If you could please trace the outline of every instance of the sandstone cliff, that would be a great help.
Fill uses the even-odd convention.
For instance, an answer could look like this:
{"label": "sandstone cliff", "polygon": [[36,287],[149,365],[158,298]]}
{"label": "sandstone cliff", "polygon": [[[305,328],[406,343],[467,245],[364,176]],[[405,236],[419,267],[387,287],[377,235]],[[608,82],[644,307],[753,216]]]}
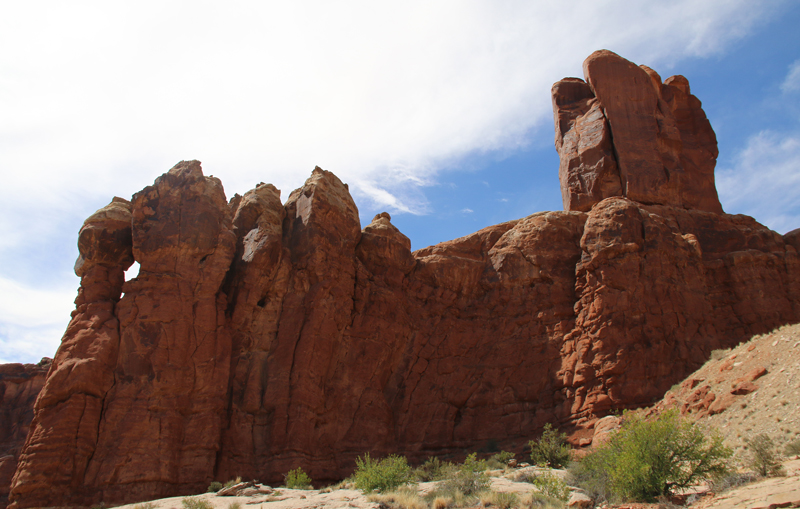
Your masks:
{"label": "sandstone cliff", "polygon": [[8,364],[0,365],[0,509],[6,506],[11,481],[17,466],[17,459],[28,433],[30,424],[33,418],[33,409],[34,403],[45,382],[46,376],[51,364],[52,360],[44,357],[38,364]]}
{"label": "sandstone cliff", "polygon": [[[597,52],[586,60],[587,81],[566,78],[552,88],[565,211],[538,213],[411,253],[409,241],[383,212],[362,230],[357,209],[344,183],[320,168],[281,205],[279,190],[265,183],[227,203],[219,180],[204,176],[197,161],[182,162],[128,201],[117,198],[86,221],[79,236],[81,286],[72,317],[35,408],[35,415],[13,482],[10,498],[15,507],[120,503],[201,491],[212,481],[240,476],[274,482],[290,469],[301,466],[316,480],[332,480],[351,473],[356,455],[400,452],[415,461],[430,455],[474,450],[494,441],[515,449],[549,422],[571,429],[576,440],[591,436],[594,421],[612,410],[649,404],[704,362],[712,349],[726,347],[783,323],[800,321],[800,263],[795,245],[748,217],[723,214],[712,181],[717,142],[698,102],[681,76],[666,80],[609,52]],[[124,283],[123,272],[135,260],[142,264],[138,278]]]}

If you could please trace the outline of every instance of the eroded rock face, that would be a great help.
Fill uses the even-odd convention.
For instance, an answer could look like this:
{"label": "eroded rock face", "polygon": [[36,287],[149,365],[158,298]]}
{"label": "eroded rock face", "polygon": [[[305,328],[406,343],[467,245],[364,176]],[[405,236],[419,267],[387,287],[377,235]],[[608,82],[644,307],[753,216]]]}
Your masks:
{"label": "eroded rock face", "polygon": [[[115,210],[92,216],[80,236],[82,284],[75,311],[40,398],[10,495],[15,507],[113,504],[201,492],[211,481],[236,477],[279,483],[288,470],[301,467],[319,482],[350,475],[357,455],[402,453],[414,463],[432,455],[457,455],[492,444],[517,451],[548,422],[570,430],[575,443],[591,442],[595,421],[615,410],[648,404],[704,362],[711,351],[800,318],[800,267],[794,235],[781,236],[745,216],[726,215],[702,204],[708,179],[693,187],[671,176],[697,170],[713,139],[695,128],[693,139],[682,131],[699,116],[681,79],[662,84],[651,71],[606,57],[611,63],[590,63],[592,79],[561,81],[554,89],[565,206],[583,209],[541,213],[485,228],[471,235],[412,252],[409,241],[383,212],[363,229],[346,184],[320,168],[281,205],[279,190],[265,183],[227,203],[219,180],[203,175],[198,162],[182,162],[128,202],[114,201]],[[669,116],[649,116],[652,146],[627,139],[628,152],[649,150],[657,165],[637,153],[617,160],[620,110],[644,126],[646,115],[613,95],[601,81],[632,72],[645,89],[626,91]],[[134,259],[142,265],[138,278],[123,284],[122,272]],[[592,180],[581,172],[592,167]]]}
{"label": "eroded rock face", "polygon": [[608,50],[601,50],[590,55],[582,65],[586,81],[575,78],[565,78],[554,85],[552,91],[556,133],[556,144],[561,160],[559,173],[565,210],[587,211],[607,197],[622,196],[643,204],[657,204],[722,213],[714,182],[714,169],[718,153],[715,135],[697,98],[691,94],[688,81],[684,76],[672,76],[662,83],[659,75],[649,67],[636,65]]}
{"label": "eroded rock face", "polygon": [[34,412],[34,403],[45,382],[46,376],[52,362],[51,358],[43,358],[38,364],[6,364],[0,365],[0,508],[4,508],[7,504],[7,500],[12,479],[17,467],[18,458],[27,436]]}

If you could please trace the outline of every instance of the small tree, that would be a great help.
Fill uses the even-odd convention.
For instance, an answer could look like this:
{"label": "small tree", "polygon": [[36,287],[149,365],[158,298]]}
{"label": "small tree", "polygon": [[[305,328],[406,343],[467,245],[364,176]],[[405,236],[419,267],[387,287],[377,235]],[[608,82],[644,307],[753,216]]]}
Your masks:
{"label": "small tree", "polygon": [[285,476],[285,487],[291,489],[312,489],[312,479],[299,467],[289,471]]}
{"label": "small tree", "polygon": [[780,475],[782,471],[781,465],[777,455],[774,444],[767,434],[760,434],[753,438],[744,440],[748,447],[750,455],[748,464],[762,477]]}
{"label": "small tree", "polygon": [[548,466],[554,468],[560,468],[566,465],[570,459],[570,449],[566,441],[566,435],[553,428],[551,424],[547,423],[539,440],[532,440],[528,443],[531,449],[531,459],[534,464],[542,466]]}
{"label": "small tree", "polygon": [[677,490],[691,486],[703,480],[709,480],[720,476],[727,472],[726,460],[732,455],[732,451],[724,445],[722,437],[716,432],[707,433],[698,426],[681,418],[673,409],[652,420],[626,413],[622,427],[609,441],[588,455],[572,471],[574,481],[598,497],[629,501],[654,502],[658,497],[671,495]]}
{"label": "small tree", "polygon": [[371,458],[368,453],[362,458],[357,458],[356,463],[357,466],[353,476],[356,487],[366,493],[374,491],[383,492],[394,489],[401,485],[411,482],[412,478],[410,468],[405,457],[395,455],[391,455],[378,461]]}

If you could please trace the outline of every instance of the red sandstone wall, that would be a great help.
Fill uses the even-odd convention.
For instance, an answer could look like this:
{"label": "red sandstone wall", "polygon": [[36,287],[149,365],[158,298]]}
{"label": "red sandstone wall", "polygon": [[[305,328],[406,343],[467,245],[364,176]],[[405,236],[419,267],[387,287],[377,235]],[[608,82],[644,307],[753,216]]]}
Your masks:
{"label": "red sandstone wall", "polygon": [[[684,94],[669,95],[648,69],[632,68],[614,54],[589,57],[644,76],[641,93],[652,97],[653,112],[638,112],[635,124],[656,118],[650,141],[622,136],[620,118],[598,106],[616,73],[594,71],[588,85],[575,78],[554,86],[554,102],[566,208],[575,211],[539,213],[412,253],[408,239],[381,213],[363,231],[346,184],[320,168],[282,206],[277,189],[265,183],[226,204],[220,181],[203,175],[198,161],[182,162],[128,202],[119,198],[89,218],[80,232],[78,274],[82,279],[75,310],[40,398],[10,494],[15,507],[134,502],[160,496],[196,493],[211,482],[239,476],[273,482],[300,465],[316,480],[337,479],[351,472],[356,455],[398,452],[418,461],[430,455],[473,451],[494,440],[507,449],[521,446],[548,421],[587,437],[595,420],[613,410],[650,404],[718,349],[787,322],[800,321],[800,265],[795,234],[784,238],[748,217],[723,214],[707,189],[717,148],[702,122],[688,131],[686,116],[702,117],[681,80],[666,80]],[[637,175],[638,150],[659,155],[648,176]],[[569,186],[597,169],[598,188],[570,190]],[[123,284],[122,274],[134,259],[142,264],[138,278]],[[609,127],[624,143],[617,147],[602,132]],[[663,177],[663,188],[636,187]],[[632,200],[640,192],[650,192],[646,205]]]}

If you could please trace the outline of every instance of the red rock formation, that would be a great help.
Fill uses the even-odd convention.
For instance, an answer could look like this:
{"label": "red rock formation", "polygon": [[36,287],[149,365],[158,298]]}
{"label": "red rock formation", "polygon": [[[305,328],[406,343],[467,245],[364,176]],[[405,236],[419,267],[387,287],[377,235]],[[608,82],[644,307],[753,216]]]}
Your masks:
{"label": "red rock formation", "polygon": [[[181,163],[127,203],[111,203],[121,222],[100,211],[82,229],[78,270],[83,279],[76,310],[41,395],[11,493],[15,507],[133,502],[158,496],[196,493],[213,481],[237,476],[274,482],[290,469],[302,466],[317,481],[348,476],[358,454],[403,453],[415,462],[434,454],[459,454],[493,443],[516,449],[549,422],[573,429],[575,442],[591,438],[594,421],[613,410],[648,404],[705,361],[711,351],[800,318],[800,263],[795,245],[749,218],[714,212],[713,164],[704,159],[714,148],[698,107],[679,78],[662,85],[653,73],[605,53],[589,58],[590,81],[565,80],[553,87],[565,206],[583,211],[543,212],[411,253],[409,241],[383,212],[361,231],[357,209],[344,183],[320,168],[281,205],[279,191],[265,183],[226,204],[219,181],[203,176],[198,162]],[[133,256],[141,265],[139,277],[122,285],[122,272]],[[647,109],[626,105],[619,91],[650,103]],[[707,410],[714,394],[698,394],[697,403]],[[648,142],[636,141],[631,126],[641,126]]]}
{"label": "red rock formation", "polygon": [[662,83],[658,74],[647,66],[638,66],[607,50],[600,50],[589,56],[583,66],[586,82],[576,78],[565,78],[554,85],[552,91],[556,131],[556,146],[561,158],[560,177],[565,210],[587,211],[604,198],[622,196],[644,204],[659,204],[722,213],[714,182],[714,167],[718,153],[715,135],[696,97],[691,95],[688,80],[682,76],[672,76]]}
{"label": "red rock formation", "polygon": [[28,433],[34,412],[34,403],[45,382],[46,376],[53,359],[44,358],[37,364],[8,364],[0,365],[0,509],[4,508],[7,504],[7,499],[12,478],[16,469],[19,455]]}

